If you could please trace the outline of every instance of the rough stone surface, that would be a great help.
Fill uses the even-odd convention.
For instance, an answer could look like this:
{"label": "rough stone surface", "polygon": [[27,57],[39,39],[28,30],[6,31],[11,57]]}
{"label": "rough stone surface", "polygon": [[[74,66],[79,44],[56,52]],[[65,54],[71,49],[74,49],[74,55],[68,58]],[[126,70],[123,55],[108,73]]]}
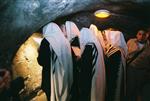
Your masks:
{"label": "rough stone surface", "polygon": [[[24,43],[23,43],[17,52],[13,60],[12,71],[13,69],[13,78],[20,77],[26,78],[25,82],[25,87],[22,92],[21,95],[21,96],[24,100],[25,101],[29,101],[29,100],[34,101],[41,101],[39,100],[36,99],[45,98],[43,97],[45,96],[41,93],[38,94],[37,92],[39,92],[41,84],[41,73],[42,67],[38,64],[37,59],[38,54],[38,50],[40,43],[41,39],[42,39],[40,34],[39,33],[35,33]],[[43,101],[45,101],[46,100],[40,100]]]}
{"label": "rough stone surface", "polygon": [[[0,66],[7,67],[9,67],[11,63],[11,60],[16,51],[21,44],[22,43],[34,32],[40,28],[42,26],[58,17],[62,16],[82,10],[88,7],[95,6],[93,5],[100,2],[100,0],[9,0],[11,1],[7,0],[3,3],[1,0],[2,3],[0,7],[1,11],[0,16],[0,39],[2,44],[0,46]],[[4,46],[5,44],[5,48]]]}
{"label": "rough stone surface", "polygon": [[[1,67],[7,68],[5,67],[10,67],[13,56],[21,44],[34,32],[47,23],[54,20],[54,19],[58,17],[63,16],[83,10],[87,9],[91,9],[94,7],[98,7],[97,5],[102,3],[102,2],[106,3],[107,2],[125,2],[126,0],[0,0],[0,11],[1,9],[0,16],[0,39],[2,44],[0,44],[0,67],[3,68]],[[149,0],[131,0],[129,1],[135,3],[142,3],[149,2]],[[5,48],[4,46],[5,44]]]}

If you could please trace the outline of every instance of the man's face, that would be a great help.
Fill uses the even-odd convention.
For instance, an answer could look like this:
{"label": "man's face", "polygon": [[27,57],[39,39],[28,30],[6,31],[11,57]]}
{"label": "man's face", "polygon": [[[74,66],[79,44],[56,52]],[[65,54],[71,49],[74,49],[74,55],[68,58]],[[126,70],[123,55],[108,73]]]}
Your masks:
{"label": "man's face", "polygon": [[142,32],[143,31],[139,32],[138,32],[136,36],[138,41],[141,41],[139,42],[145,41],[146,37],[146,35],[144,31]]}

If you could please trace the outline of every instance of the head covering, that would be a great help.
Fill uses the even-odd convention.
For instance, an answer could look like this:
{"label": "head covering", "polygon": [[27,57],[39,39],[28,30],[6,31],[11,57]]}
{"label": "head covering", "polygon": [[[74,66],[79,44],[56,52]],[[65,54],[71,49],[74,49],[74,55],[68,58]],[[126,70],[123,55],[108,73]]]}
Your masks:
{"label": "head covering", "polygon": [[103,51],[101,46],[98,40],[97,41],[97,37],[93,34],[91,30],[87,28],[82,28],[80,32],[81,32],[80,37],[80,44],[81,48],[81,52],[82,54],[85,48],[85,45],[91,44],[91,43],[95,44],[96,47],[98,52],[98,55],[95,66],[94,65],[95,72],[92,79],[91,97],[91,101],[104,101],[105,91],[105,67],[104,62]]}
{"label": "head covering", "polygon": [[78,28],[75,23],[70,21],[66,21],[65,25],[66,27],[66,36],[67,38],[70,42],[73,50],[76,56],[81,57],[80,45],[79,38],[80,32]]}
{"label": "head covering", "polygon": [[[62,49],[61,48],[62,47],[64,46],[69,49],[70,48],[69,43],[64,36],[61,30],[58,25],[52,22],[50,23],[43,28],[43,36],[48,40],[56,54],[58,55],[56,56],[61,56]],[[65,49],[66,48],[63,49],[64,51]]]}
{"label": "head covering", "polygon": [[[103,37],[102,32],[100,35],[100,41],[102,45],[102,46],[105,50],[106,45],[107,44],[105,43],[110,44],[114,47],[117,47],[122,50],[122,52],[125,58],[126,58],[127,54],[127,45],[122,32],[118,31],[105,30],[104,33],[105,34]],[[104,36],[105,36],[105,37],[107,41],[106,43],[104,40]]]}
{"label": "head covering", "polygon": [[89,29],[94,33],[92,34],[95,34],[99,42],[103,47],[104,45],[103,44],[105,43],[101,43],[101,31],[99,31],[96,25],[92,24],[91,24]]}
{"label": "head covering", "polygon": [[98,41],[96,35],[95,37],[95,33],[94,35],[91,30],[87,28],[82,28],[80,32],[81,33],[80,36],[80,44],[82,52],[84,51],[85,45],[89,43],[93,43],[93,42],[99,45],[100,45]]}
{"label": "head covering", "polygon": [[89,28],[97,37],[98,35],[99,32],[97,27],[93,24],[91,24]]}
{"label": "head covering", "polygon": [[106,37],[110,44],[111,43],[113,46],[118,47],[122,50],[122,51],[125,57],[127,56],[127,49],[128,51],[127,45],[122,32],[118,31],[112,31],[106,30],[105,34],[106,32]]}
{"label": "head covering", "polygon": [[81,35],[80,34],[80,32],[78,28],[75,24],[75,23],[70,21],[66,21],[65,26],[66,26],[67,38],[70,42],[74,37]]}
{"label": "head covering", "polygon": [[51,63],[51,100],[54,101],[66,101],[68,99],[72,83],[73,79],[72,74],[73,76],[73,68],[72,61],[71,50],[70,45],[67,39],[66,39],[58,25],[54,23],[50,23],[44,27],[43,30],[43,36],[47,39],[50,44],[50,51],[51,49],[52,48],[57,57],[56,61]]}

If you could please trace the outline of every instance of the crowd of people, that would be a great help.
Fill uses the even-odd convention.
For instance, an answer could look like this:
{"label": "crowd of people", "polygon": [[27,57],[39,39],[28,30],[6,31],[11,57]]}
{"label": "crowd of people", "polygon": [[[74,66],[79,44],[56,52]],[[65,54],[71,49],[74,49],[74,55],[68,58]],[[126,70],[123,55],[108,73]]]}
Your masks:
{"label": "crowd of people", "polygon": [[59,27],[56,23],[50,23],[43,28],[43,34],[44,38],[41,44],[39,51],[39,56],[38,58],[39,64],[43,66],[43,75],[42,84],[43,90],[46,94],[49,101],[142,101],[142,96],[141,91],[145,84],[149,79],[149,63],[150,65],[149,56],[149,31],[143,30],[139,30],[137,33],[136,38],[131,39],[126,42],[123,33],[117,30],[112,29],[107,29],[103,31],[98,30],[96,26],[92,24],[89,28],[83,28],[79,31],[78,27],[74,23],[70,21],[66,21],[66,23]]}
{"label": "crowd of people", "polygon": [[[123,33],[119,31],[112,28],[101,31],[95,25],[91,24],[89,28],[83,28],[79,30],[75,23],[71,21],[66,21],[64,25],[59,26],[55,23],[52,22],[43,27],[43,39],[40,45],[38,58],[37,59],[39,64],[43,67],[42,72],[42,80],[41,89],[45,92],[48,101],[146,101],[150,100],[149,96],[145,95],[150,91],[145,90],[145,86],[150,87],[150,39],[150,30],[144,30],[142,29],[138,31],[135,38],[129,39],[126,43]],[[2,69],[0,72],[0,98],[6,92],[11,88],[11,80],[10,75],[8,70]],[[22,83],[23,86],[23,78],[18,78]]]}

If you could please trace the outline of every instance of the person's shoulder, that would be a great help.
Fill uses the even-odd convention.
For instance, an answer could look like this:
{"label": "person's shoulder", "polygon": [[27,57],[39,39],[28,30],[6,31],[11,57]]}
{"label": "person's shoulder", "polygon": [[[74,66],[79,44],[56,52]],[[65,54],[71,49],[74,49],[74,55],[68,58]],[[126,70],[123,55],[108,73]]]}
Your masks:
{"label": "person's shoulder", "polygon": [[132,38],[127,41],[129,42],[134,42],[138,40],[136,38]]}

